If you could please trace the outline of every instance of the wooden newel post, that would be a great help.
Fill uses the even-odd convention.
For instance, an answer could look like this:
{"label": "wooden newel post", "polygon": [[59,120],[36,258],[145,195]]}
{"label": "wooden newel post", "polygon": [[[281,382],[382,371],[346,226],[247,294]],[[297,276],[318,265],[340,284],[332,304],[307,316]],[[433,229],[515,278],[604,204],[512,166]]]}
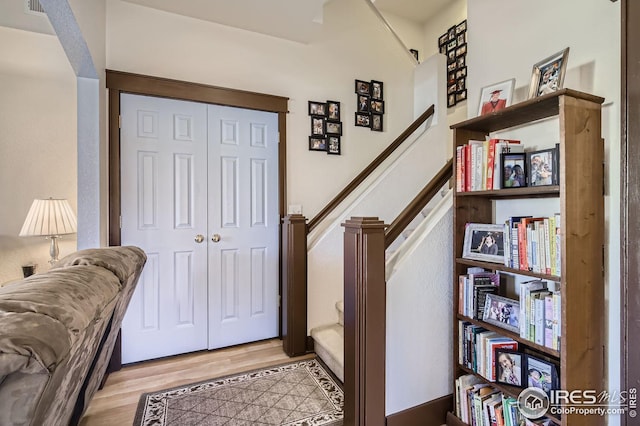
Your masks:
{"label": "wooden newel post", "polygon": [[345,401],[344,406],[344,426],[384,426],[386,422],[385,415],[385,353],[386,349],[385,336],[386,309],[385,258],[385,224],[376,217],[353,217],[341,225],[345,227],[344,236],[344,335],[345,339],[344,378]]}
{"label": "wooden newel post", "polygon": [[283,217],[282,234],[282,319],[283,347],[286,354],[291,357],[306,354],[307,326],[307,231],[306,218],[299,214],[294,214]]}

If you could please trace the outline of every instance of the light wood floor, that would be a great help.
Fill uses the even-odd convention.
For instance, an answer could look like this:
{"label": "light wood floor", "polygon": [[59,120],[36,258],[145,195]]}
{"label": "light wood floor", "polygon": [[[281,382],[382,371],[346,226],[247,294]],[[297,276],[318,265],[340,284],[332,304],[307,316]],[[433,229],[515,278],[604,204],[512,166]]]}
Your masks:
{"label": "light wood floor", "polygon": [[79,426],[123,426],[132,424],[140,394],[155,391],[218,377],[314,357],[314,353],[300,357],[290,358],[282,351],[282,340],[274,339],[246,345],[212,351],[200,352],[125,366],[122,370],[109,375],[104,388],[95,394]]}

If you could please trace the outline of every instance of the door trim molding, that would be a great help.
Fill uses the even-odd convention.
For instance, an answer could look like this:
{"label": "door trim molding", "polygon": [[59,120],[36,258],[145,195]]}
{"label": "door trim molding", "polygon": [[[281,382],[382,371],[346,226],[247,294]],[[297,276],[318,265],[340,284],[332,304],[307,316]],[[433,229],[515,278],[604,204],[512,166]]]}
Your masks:
{"label": "door trim molding", "polygon": [[[279,129],[278,170],[279,214],[280,218],[285,217],[287,201],[286,196],[286,120],[289,98],[176,80],[111,70],[106,70],[106,86],[108,90],[109,107],[108,112],[108,157],[109,161],[108,172],[109,195],[108,242],[110,246],[121,246],[120,220],[121,214],[120,144],[120,94],[125,93],[207,103],[277,113]],[[120,344],[115,347],[109,371],[118,371],[121,366]],[[282,278],[279,267],[279,288],[282,295]],[[280,335],[282,335],[282,314],[280,310]]]}
{"label": "door trim molding", "polygon": [[128,93],[191,101],[278,113],[279,133],[278,168],[279,214],[282,219],[286,213],[286,118],[289,98],[201,84],[111,70],[106,70],[106,84],[109,94],[109,135],[108,139],[109,161],[109,246],[121,245],[120,226],[121,207],[120,202],[120,134],[119,124],[120,110],[120,93]]}

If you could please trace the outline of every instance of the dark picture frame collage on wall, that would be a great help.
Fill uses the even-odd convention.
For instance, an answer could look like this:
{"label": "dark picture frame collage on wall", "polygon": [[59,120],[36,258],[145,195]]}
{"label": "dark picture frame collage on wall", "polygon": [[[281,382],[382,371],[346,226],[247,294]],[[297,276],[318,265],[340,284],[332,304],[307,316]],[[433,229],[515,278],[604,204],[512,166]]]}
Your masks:
{"label": "dark picture frame collage on wall", "polygon": [[341,147],[342,125],[340,118],[341,111],[340,102],[336,101],[328,100],[326,102],[308,101],[308,113],[311,118],[311,134],[309,137],[309,151],[323,151],[330,155],[341,155]]}
{"label": "dark picture frame collage on wall", "polygon": [[460,23],[451,27],[443,34],[438,39],[438,48],[440,53],[447,56],[447,107],[452,107],[461,102],[467,99],[466,77],[467,77],[466,57],[467,51],[467,21],[465,20]]}
{"label": "dark picture frame collage on wall", "polygon": [[374,80],[367,81],[355,79],[355,90],[357,101],[355,116],[355,127],[367,127],[372,131],[383,131],[383,116],[385,111],[383,95],[383,82]]}

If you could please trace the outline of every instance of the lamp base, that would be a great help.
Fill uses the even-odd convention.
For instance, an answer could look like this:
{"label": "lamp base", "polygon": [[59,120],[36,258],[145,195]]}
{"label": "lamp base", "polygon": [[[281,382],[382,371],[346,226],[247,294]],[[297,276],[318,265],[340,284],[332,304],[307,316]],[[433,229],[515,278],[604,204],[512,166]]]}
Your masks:
{"label": "lamp base", "polygon": [[61,237],[57,236],[50,236],[46,238],[48,238],[51,240],[49,252],[51,258],[49,261],[50,265],[52,266],[59,261],[59,250],[57,242],[57,239]]}

